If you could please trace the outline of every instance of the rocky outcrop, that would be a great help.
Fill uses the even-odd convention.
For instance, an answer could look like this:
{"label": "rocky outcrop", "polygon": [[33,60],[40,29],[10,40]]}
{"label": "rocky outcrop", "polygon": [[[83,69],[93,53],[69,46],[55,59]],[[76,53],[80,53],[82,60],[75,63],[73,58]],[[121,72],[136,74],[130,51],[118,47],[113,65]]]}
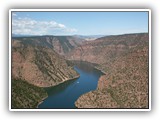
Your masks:
{"label": "rocky outcrop", "polygon": [[14,40],[13,42],[12,51],[12,78],[19,78],[25,80],[29,83],[37,86],[44,87],[53,86],[70,79],[72,79],[78,76],[78,74],[73,68],[73,66],[69,66],[67,61],[62,57],[58,55],[55,51],[50,48],[46,47],[38,46],[26,45],[18,41]]}
{"label": "rocky outcrop", "polygon": [[40,36],[24,37],[13,37],[12,40],[15,41],[16,39],[17,43],[22,43],[22,45],[27,45],[37,47],[35,46],[44,47],[50,48],[52,49],[60,55],[63,55],[69,52],[73,49],[79,45],[81,45],[84,40],[80,38],[73,36],[53,36],[49,35],[51,36]]}
{"label": "rocky outcrop", "polygon": [[64,54],[66,52],[63,47],[65,46],[68,51],[71,49],[71,46],[69,47],[70,44],[75,45],[72,40],[67,40],[71,42],[63,41],[62,40],[60,44],[59,42],[61,41],[57,40],[57,38],[49,37],[44,37],[40,36],[42,37],[27,37],[19,38],[12,40],[12,63],[11,67],[12,71],[11,85],[12,83],[11,90],[12,90],[11,94],[11,98],[12,102],[11,105],[12,109],[22,108],[36,108],[39,102],[46,97],[47,97],[47,94],[43,87],[55,86],[65,81],[73,79],[79,77],[79,74],[74,70],[71,62],[66,60],[56,52],[60,52],[60,54]]}
{"label": "rocky outcrop", "polygon": [[[67,56],[68,58],[77,60],[78,59],[85,61],[92,62],[99,64],[97,68],[102,70],[107,74],[100,78],[97,89],[81,96],[74,104],[79,108],[148,108],[148,96],[149,68],[148,64],[149,62],[148,54],[149,50],[149,45],[148,34],[130,34],[132,35],[127,35],[113,36],[101,38],[93,42],[89,42],[82,46],[73,50],[72,52],[68,54],[70,57]],[[81,56],[80,58],[76,53]]]}
{"label": "rocky outcrop", "polygon": [[[74,104],[79,108],[148,108],[148,96],[149,68],[148,64],[149,38],[147,33],[143,33],[139,34],[132,34],[113,36],[109,36],[100,38],[93,41],[87,41],[82,43],[82,41],[77,39],[78,42],[74,40],[74,37],[64,36],[45,36],[33,37],[13,38],[12,43],[12,81],[19,79],[25,81],[27,84],[36,86],[43,87],[53,86],[65,81],[73,78],[78,77],[78,73],[73,70],[73,67],[69,60],[87,61],[94,64],[96,68],[102,70],[105,74],[99,80],[97,89],[81,96]],[[33,106],[27,103],[32,100],[27,98],[25,106]],[[25,99],[18,98],[20,103]],[[38,103],[39,99],[35,99],[34,103]],[[13,92],[15,99],[18,94]],[[61,56],[65,56],[68,60],[66,60]],[[17,93],[16,88],[12,86]],[[36,95],[40,93],[35,91]],[[21,90],[22,89],[26,93],[22,86]],[[33,95],[32,93],[28,93]]]}
{"label": "rocky outcrop", "polygon": [[122,56],[129,52],[130,50],[134,49],[139,46],[147,45],[148,43],[148,34],[146,33],[143,33],[139,34],[128,34],[124,35],[110,36],[99,38],[93,41],[89,41],[85,42],[72,50],[71,52],[66,53],[66,55],[65,55],[68,60],[77,60],[86,61],[94,63],[103,64],[107,62],[109,62],[109,60],[113,60],[116,57]]}
{"label": "rocky outcrop", "polygon": [[97,90],[89,92],[85,94],[84,94],[80,97],[78,99],[75,103],[75,106],[79,108],[116,108],[120,106],[114,101],[113,101],[111,96],[110,95],[109,93],[107,96],[107,91],[104,90],[106,87],[107,89],[108,83],[110,81],[106,80],[106,76],[104,75],[100,77],[98,84]]}

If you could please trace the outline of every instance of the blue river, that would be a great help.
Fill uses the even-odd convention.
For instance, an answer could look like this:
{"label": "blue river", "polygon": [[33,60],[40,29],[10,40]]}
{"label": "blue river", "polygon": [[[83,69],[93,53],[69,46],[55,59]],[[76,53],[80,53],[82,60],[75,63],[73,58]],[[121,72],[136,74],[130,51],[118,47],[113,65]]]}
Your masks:
{"label": "blue river", "polygon": [[75,64],[77,65],[73,68],[80,74],[80,77],[76,79],[67,81],[58,85],[53,87],[45,88],[48,94],[48,97],[37,107],[40,109],[72,109],[76,108],[74,104],[75,102],[81,95],[93,90],[95,90],[97,87],[98,81],[100,76],[104,74],[100,71],[94,68],[92,65],[84,63],[78,63],[80,64]]}

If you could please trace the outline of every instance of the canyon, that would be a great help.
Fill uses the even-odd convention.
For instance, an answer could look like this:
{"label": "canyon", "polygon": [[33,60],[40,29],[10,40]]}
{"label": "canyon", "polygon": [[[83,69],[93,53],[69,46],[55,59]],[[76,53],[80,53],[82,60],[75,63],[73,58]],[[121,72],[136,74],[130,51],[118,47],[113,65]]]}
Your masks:
{"label": "canyon", "polygon": [[103,37],[98,39],[93,42],[87,42],[83,45],[75,49],[68,54],[67,58],[73,60],[79,60],[86,61],[99,64],[95,67],[103,71],[106,75],[101,76],[100,80],[99,80],[97,89],[81,96],[74,104],[79,108],[148,108],[148,90],[149,72],[148,74],[149,68],[149,60],[148,62],[149,56],[149,36],[145,32],[141,34],[132,34],[113,36]]}
{"label": "canyon", "polygon": [[[37,104],[45,97],[47,97],[47,93],[43,90],[43,87],[48,87],[57,85],[68,80],[70,80],[79,77],[79,75],[73,68],[73,64],[69,61],[64,59],[61,55],[65,53],[65,52],[70,50],[79,43],[73,42],[72,37],[63,37],[43,36],[41,37],[23,37],[13,38],[12,41],[12,95],[12,101],[14,101],[12,105],[13,108],[35,108],[35,103]],[[34,95],[40,98],[33,101],[34,96]],[[44,94],[40,95],[42,90]],[[35,88],[34,92],[30,89],[32,89]],[[31,94],[30,98],[27,94]],[[58,50],[59,54],[56,52]]]}
{"label": "canyon", "polygon": [[[102,75],[99,79],[97,89],[89,92],[82,95],[76,100],[75,105],[78,108],[148,108],[149,100],[148,102],[148,97],[149,87],[148,89],[149,75],[149,37],[148,33],[137,33],[133,34],[115,35],[101,37],[90,41],[79,38],[75,36],[45,36],[23,37],[12,37],[12,81],[14,86],[12,86],[12,96],[14,103],[13,108],[34,108],[37,103],[47,96],[43,87],[56,86],[63,82],[79,77],[79,74],[73,69],[74,63],[71,61],[81,61],[88,62],[94,64],[95,68],[100,70],[106,75]],[[38,99],[34,99],[34,106],[32,100],[33,96],[29,97],[29,99],[25,95],[29,94],[25,92],[29,89],[30,94],[36,94]],[[30,86],[35,86],[26,88],[25,88],[18,84],[21,83]],[[25,93],[23,97],[19,96],[18,91],[21,91],[21,94]],[[33,93],[32,88],[37,88]],[[24,106],[22,101],[26,101]],[[17,82],[19,79],[21,82]]]}

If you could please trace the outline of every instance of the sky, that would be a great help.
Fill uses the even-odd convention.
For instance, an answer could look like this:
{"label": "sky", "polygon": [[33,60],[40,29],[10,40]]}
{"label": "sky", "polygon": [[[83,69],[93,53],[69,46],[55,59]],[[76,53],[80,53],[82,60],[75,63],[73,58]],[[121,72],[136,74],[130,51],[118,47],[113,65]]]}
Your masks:
{"label": "sky", "polygon": [[148,32],[148,12],[130,12],[92,12],[45,12],[23,12],[25,11],[18,12],[12,11],[12,34],[17,35],[114,35],[132,33],[139,33]]}

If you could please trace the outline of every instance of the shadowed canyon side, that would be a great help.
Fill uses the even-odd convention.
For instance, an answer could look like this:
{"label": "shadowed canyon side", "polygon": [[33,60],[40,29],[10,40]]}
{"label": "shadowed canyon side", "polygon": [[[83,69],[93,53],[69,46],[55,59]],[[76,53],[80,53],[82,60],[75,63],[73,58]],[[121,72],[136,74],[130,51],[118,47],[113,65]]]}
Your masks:
{"label": "shadowed canyon side", "polygon": [[84,60],[86,64],[91,63],[94,67],[102,71],[105,75],[101,76],[98,82],[97,89],[82,95],[78,99],[75,103],[75,106],[79,108],[148,108],[148,84],[149,80],[148,75],[149,63],[148,59],[149,43],[149,38],[148,33],[140,33],[136,34],[128,34],[102,37],[95,40],[87,41],[83,40],[74,36],[49,36],[15,37],[12,38],[12,96],[12,108],[36,108],[39,102],[48,96],[46,92],[43,87],[56,86],[65,81],[79,77],[79,75],[73,68],[73,64],[70,60],[83,62]]}
{"label": "shadowed canyon side", "polygon": [[[12,102],[12,108],[35,108],[39,101],[41,101],[44,97],[48,97],[45,91],[40,87],[45,87],[54,86],[59,84],[65,81],[79,77],[78,73],[73,69],[73,66],[71,62],[66,60],[61,56],[55,52],[54,47],[58,52],[58,49],[53,46],[50,42],[54,42],[57,40],[52,40],[49,42],[47,41],[48,37],[27,37],[21,37],[23,38],[19,38],[12,40]],[[65,40],[64,45],[65,47],[66,45],[66,49],[69,49],[66,44],[68,43]]]}
{"label": "shadowed canyon side", "polygon": [[38,46],[50,48],[52,49],[60,55],[63,55],[67,53],[73,49],[74,48],[80,45],[81,45],[84,40],[80,38],[73,36],[57,36],[47,35],[45,36],[39,36],[23,37],[12,37],[13,41],[15,40],[20,41],[23,45],[27,45],[36,46],[34,47]]}
{"label": "shadowed canyon side", "polygon": [[74,104],[79,108],[148,108],[148,89],[149,75],[148,77],[149,67],[148,65],[149,63],[148,59],[149,57],[148,53],[149,49],[149,37],[147,33],[142,33],[138,34],[130,34],[113,36],[103,37],[98,39],[94,41],[90,41],[72,50],[71,52],[67,53],[66,58],[70,60],[79,60],[99,64],[95,66],[95,67],[101,70],[107,74],[103,75],[99,80],[97,89],[81,96]]}
{"label": "shadowed canyon side", "polygon": [[27,81],[20,79],[16,79],[12,78],[11,85],[12,83],[11,100],[11,108],[13,109],[17,109],[21,108],[19,109],[28,108],[36,108],[38,103],[42,101],[42,99],[46,98],[48,96],[46,92],[43,88],[39,87],[33,85],[28,83]]}

